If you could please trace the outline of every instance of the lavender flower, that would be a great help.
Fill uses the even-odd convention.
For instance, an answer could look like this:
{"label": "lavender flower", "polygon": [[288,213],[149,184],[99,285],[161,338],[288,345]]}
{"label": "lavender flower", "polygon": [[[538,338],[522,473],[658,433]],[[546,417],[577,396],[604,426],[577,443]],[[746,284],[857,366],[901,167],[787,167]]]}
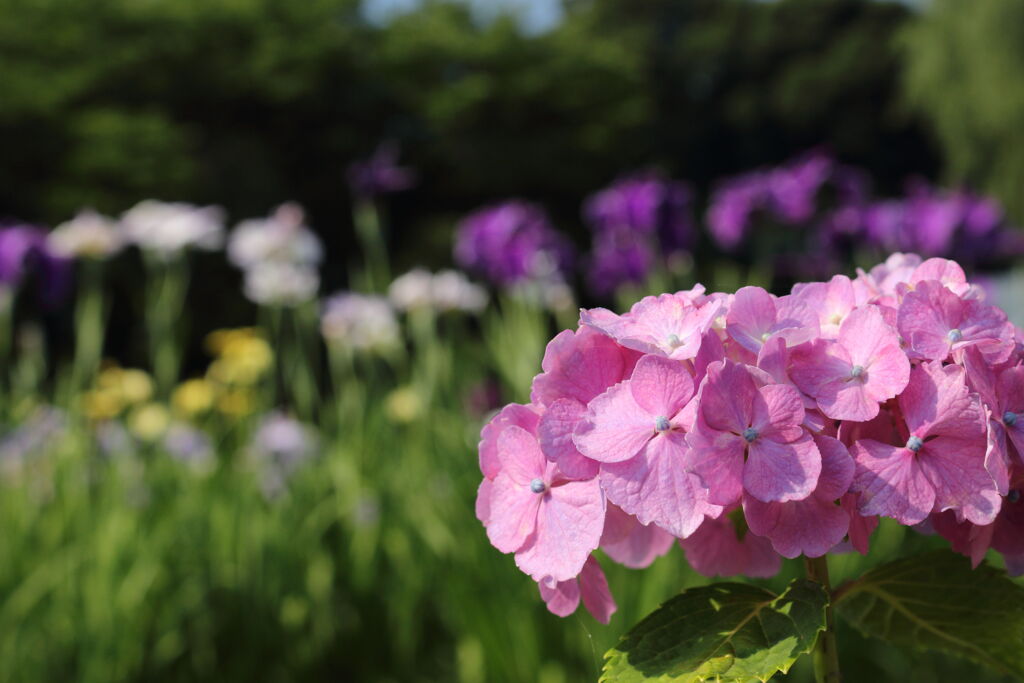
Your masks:
{"label": "lavender flower", "polygon": [[254,434],[250,448],[250,456],[261,471],[261,484],[264,493],[269,499],[281,493],[292,475],[316,454],[318,445],[315,432],[308,426],[281,412],[272,412],[265,416]]}
{"label": "lavender flower", "polygon": [[416,177],[414,172],[410,169],[398,166],[399,146],[394,143],[382,143],[371,157],[365,161],[353,163],[348,169],[348,178],[353,194],[360,198],[368,199],[408,189],[415,184]]}
{"label": "lavender flower", "polygon": [[23,423],[0,438],[0,467],[16,469],[23,465],[27,459],[52,447],[64,433],[68,422],[66,414],[60,409],[50,406],[41,406],[34,411]]}
{"label": "lavender flower", "polygon": [[692,192],[684,183],[667,180],[654,173],[647,172],[625,178],[588,199],[584,208],[584,215],[594,234],[594,247],[590,260],[588,277],[592,288],[600,294],[607,294],[626,282],[641,283],[646,280],[655,265],[676,253],[693,249],[696,235],[691,215]]}
{"label": "lavender flower", "polygon": [[465,218],[458,229],[454,253],[456,261],[463,267],[480,275],[496,285],[505,287],[532,280],[545,281],[556,275],[560,278],[570,270],[573,259],[573,250],[568,240],[554,229],[544,211],[536,205],[520,201],[508,201],[478,210]]}
{"label": "lavender flower", "polygon": [[209,469],[212,464],[214,453],[213,445],[209,437],[203,432],[183,422],[173,422],[164,433],[162,444],[168,455],[188,466],[200,470]]}

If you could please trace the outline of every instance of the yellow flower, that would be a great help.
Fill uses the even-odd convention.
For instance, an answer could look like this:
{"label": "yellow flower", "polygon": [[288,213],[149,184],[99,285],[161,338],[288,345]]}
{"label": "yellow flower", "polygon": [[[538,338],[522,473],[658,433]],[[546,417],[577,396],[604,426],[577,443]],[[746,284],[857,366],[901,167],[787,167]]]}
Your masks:
{"label": "yellow flower", "polygon": [[81,395],[81,403],[84,414],[91,420],[97,421],[111,419],[117,416],[124,408],[123,400],[118,392],[107,389],[93,389]]}
{"label": "yellow flower", "polygon": [[243,417],[252,413],[253,409],[253,398],[251,392],[245,389],[230,389],[221,395],[217,401],[217,409],[226,416],[233,417]]}
{"label": "yellow flower", "polygon": [[176,412],[187,417],[191,417],[203,414],[212,409],[216,396],[216,387],[207,379],[191,379],[180,384],[173,392],[171,401]]}
{"label": "yellow flower", "polygon": [[135,369],[123,369],[120,374],[120,390],[125,401],[129,404],[139,404],[147,401],[153,396],[153,381],[147,373],[141,370]]}
{"label": "yellow flower", "polygon": [[255,328],[241,328],[234,330],[222,330],[209,334],[206,340],[207,348],[216,355],[217,359],[211,364],[208,374],[209,378],[220,383],[248,385],[256,383],[272,366],[274,355],[270,346]]}
{"label": "yellow flower", "polygon": [[385,408],[390,419],[399,423],[409,423],[421,417],[424,408],[422,399],[413,387],[401,387],[389,393],[385,400]]}
{"label": "yellow flower", "polygon": [[133,411],[128,422],[129,429],[139,438],[146,441],[154,441],[162,436],[169,426],[171,419],[168,409],[162,404],[153,402],[140,406]]}

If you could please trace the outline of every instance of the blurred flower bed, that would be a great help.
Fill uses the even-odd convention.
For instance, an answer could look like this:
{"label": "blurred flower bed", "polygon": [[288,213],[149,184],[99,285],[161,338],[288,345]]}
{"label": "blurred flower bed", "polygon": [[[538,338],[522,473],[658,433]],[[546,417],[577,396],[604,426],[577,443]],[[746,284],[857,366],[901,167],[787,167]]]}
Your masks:
{"label": "blurred flower bed", "polygon": [[[580,615],[564,622],[548,615],[510,561],[492,552],[473,512],[478,431],[501,403],[525,399],[552,331],[575,327],[579,301],[620,305],[643,294],[691,288],[698,279],[717,289],[752,283],[785,292],[792,283],[883,261],[891,251],[954,257],[979,278],[1012,267],[1024,250],[1024,236],[1008,223],[998,202],[962,189],[940,189],[913,179],[902,197],[875,197],[868,175],[816,149],[780,165],[720,180],[705,199],[688,183],[649,169],[628,174],[581,202],[592,244],[581,250],[535,202],[514,198],[470,211],[455,229],[451,268],[393,273],[389,248],[397,239],[382,210],[390,194],[412,187],[417,174],[399,165],[397,147],[383,145],[371,160],[352,166],[349,174],[360,253],[345,291],[320,294],[325,249],[300,206],[289,202],[227,230],[222,209],[146,200],[113,219],[87,209],[52,230],[17,223],[0,228],[0,508],[4,561],[0,568],[0,680],[465,680],[594,680],[600,656],[622,630],[678,588],[703,582],[677,551],[655,561],[642,585],[624,581],[624,568],[608,572],[620,609],[609,627]],[[183,369],[190,303],[219,293],[191,284],[196,251],[222,252],[239,273],[243,293],[258,310],[249,327],[200,331],[207,364]],[[122,330],[110,325],[113,259],[138,260],[141,308],[132,314],[146,332],[145,366],[123,367],[106,353]],[[846,633],[843,651],[860,653],[853,680],[906,680],[910,672],[943,680],[970,669],[940,658],[905,656]],[[840,557],[837,571],[847,575],[934,539],[882,524],[868,557]],[[70,296],[69,343],[61,346],[44,322]],[[797,573],[786,565],[780,582]]]}

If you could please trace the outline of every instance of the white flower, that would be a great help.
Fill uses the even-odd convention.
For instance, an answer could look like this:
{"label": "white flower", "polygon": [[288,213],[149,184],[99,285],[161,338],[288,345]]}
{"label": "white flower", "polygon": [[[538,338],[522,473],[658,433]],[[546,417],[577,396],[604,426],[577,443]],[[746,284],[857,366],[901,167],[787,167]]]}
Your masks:
{"label": "white flower", "polygon": [[243,289],[245,296],[255,303],[262,305],[297,305],[315,298],[319,285],[319,274],[314,268],[290,263],[268,261],[246,269]]}
{"label": "white flower", "polygon": [[165,259],[174,257],[187,248],[192,247],[210,251],[220,248],[224,240],[223,211],[218,207],[199,207],[184,203],[169,203],[153,200],[144,200],[128,211],[121,217],[121,226],[128,241]]}
{"label": "white flower", "polygon": [[79,212],[73,219],[58,226],[48,236],[48,244],[55,253],[70,258],[91,258],[100,259],[112,256],[123,248],[125,240],[115,221],[92,210],[87,209]]}
{"label": "white flower", "polygon": [[417,268],[393,280],[388,292],[390,300],[397,309],[405,311],[421,308],[431,308],[438,311],[454,311],[478,312],[486,306],[488,298],[486,291],[481,287],[472,283],[459,271],[447,270],[433,274],[421,268]]}
{"label": "white flower", "polygon": [[311,230],[304,225],[304,212],[296,203],[287,203],[280,206],[268,218],[252,219],[241,222],[229,236],[227,251],[229,260],[238,267],[246,269],[269,262],[279,262],[313,267],[321,262],[323,255],[322,243]]}
{"label": "white flower", "polygon": [[393,310],[387,299],[380,296],[351,293],[344,292],[334,295],[325,302],[321,322],[321,330],[326,342],[334,344],[345,345],[360,350],[368,350],[388,348],[397,344],[400,336],[398,323]]}
{"label": "white flower", "polygon": [[287,484],[288,479],[306,462],[317,454],[318,441],[315,431],[308,426],[279,411],[267,414],[253,436],[250,452],[250,457],[261,470],[262,479],[261,486],[266,497],[272,498],[281,493]]}

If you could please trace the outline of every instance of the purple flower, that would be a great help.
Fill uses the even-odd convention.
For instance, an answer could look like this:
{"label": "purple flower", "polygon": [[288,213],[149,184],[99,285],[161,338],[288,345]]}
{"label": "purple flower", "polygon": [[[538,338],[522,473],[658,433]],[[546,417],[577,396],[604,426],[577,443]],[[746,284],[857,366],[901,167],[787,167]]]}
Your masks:
{"label": "purple flower", "polygon": [[589,278],[593,289],[600,294],[608,293],[625,282],[640,283],[644,281],[659,259],[678,252],[692,250],[696,234],[691,215],[692,192],[686,184],[666,179],[653,172],[644,172],[625,178],[589,198],[584,207],[584,216],[594,234],[594,249],[590,259]]}
{"label": "purple flower", "polygon": [[40,228],[22,224],[16,224],[0,228],[0,286],[16,289],[29,278],[34,277],[39,286],[38,293],[45,304],[50,305],[57,303],[68,292],[71,276],[71,261],[53,252],[48,246],[47,233]]}
{"label": "purple flower", "polygon": [[711,197],[707,215],[707,223],[712,236],[719,246],[728,251],[737,247],[745,238],[754,213],[763,207],[765,192],[766,178],[764,173],[756,171],[727,179],[718,185]]}
{"label": "purple flower", "polygon": [[483,208],[467,216],[459,225],[454,252],[455,260],[462,266],[486,278],[496,285],[507,286],[532,281],[555,279],[570,270],[575,252],[567,239],[554,229],[544,211],[537,205],[517,200],[513,200]]}
{"label": "purple flower", "polygon": [[360,198],[371,199],[382,195],[407,190],[415,184],[416,176],[412,169],[398,166],[399,147],[395,142],[381,143],[369,159],[351,164],[348,170],[348,180],[353,193]]}

